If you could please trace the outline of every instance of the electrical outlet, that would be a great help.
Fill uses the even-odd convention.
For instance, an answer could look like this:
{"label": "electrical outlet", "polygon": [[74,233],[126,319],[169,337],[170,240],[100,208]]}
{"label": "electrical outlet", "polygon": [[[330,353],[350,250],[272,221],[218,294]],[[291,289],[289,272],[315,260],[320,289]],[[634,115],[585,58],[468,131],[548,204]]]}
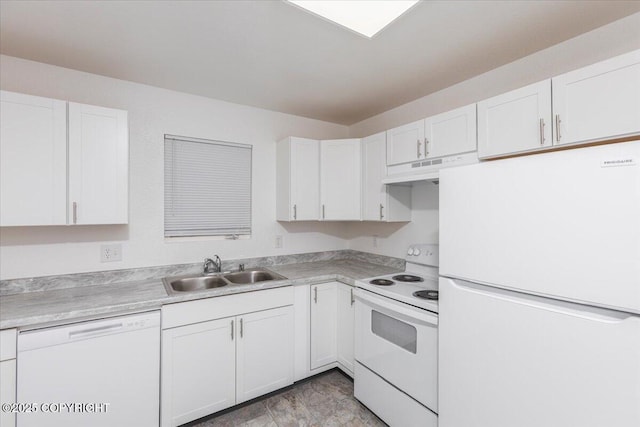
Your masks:
{"label": "electrical outlet", "polygon": [[101,262],[109,262],[122,261],[122,244],[110,244],[108,245],[101,245],[101,252],[100,250],[101,258]]}
{"label": "electrical outlet", "polygon": [[283,236],[281,235],[277,235],[275,238],[275,248],[279,248],[278,249],[283,247]]}

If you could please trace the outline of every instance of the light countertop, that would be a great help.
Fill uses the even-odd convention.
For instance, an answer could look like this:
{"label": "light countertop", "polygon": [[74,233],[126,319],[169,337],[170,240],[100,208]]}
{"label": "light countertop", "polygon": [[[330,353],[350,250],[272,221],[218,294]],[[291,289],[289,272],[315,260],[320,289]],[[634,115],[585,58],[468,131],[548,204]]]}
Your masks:
{"label": "light countertop", "polygon": [[285,286],[305,285],[337,280],[354,286],[356,280],[402,271],[397,268],[350,259],[340,259],[280,265],[272,265],[267,268],[288,278],[287,280],[269,281],[246,285],[235,285],[201,291],[169,295],[160,279],[130,281],[43,291],[27,292],[10,295],[5,295],[0,298],[0,329],[15,328],[31,328],[58,323],[65,323],[110,315],[159,309],[162,305],[204,298],[208,298]]}

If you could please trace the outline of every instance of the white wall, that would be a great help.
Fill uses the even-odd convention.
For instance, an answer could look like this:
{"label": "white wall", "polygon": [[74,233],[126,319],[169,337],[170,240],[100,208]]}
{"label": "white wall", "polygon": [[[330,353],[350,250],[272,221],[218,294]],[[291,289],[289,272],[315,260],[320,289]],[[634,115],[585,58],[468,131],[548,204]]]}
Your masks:
{"label": "white wall", "polygon": [[[348,248],[345,224],[328,223],[282,224],[275,221],[275,142],[286,136],[294,135],[323,139],[347,137],[348,128],[343,126],[114,79],[7,56],[0,56],[0,87],[5,90],[129,110],[130,129],[130,221],[128,226],[24,227],[3,227],[0,231],[0,275],[1,279],[170,264],[199,262],[206,256],[218,254],[224,259],[340,249]],[[253,144],[253,234],[250,240],[228,241],[207,239],[167,243],[163,236],[163,139],[164,133]],[[105,242],[123,242],[123,262],[100,263],[100,245]],[[275,250],[275,235],[284,235],[284,248]]]}
{"label": "white wall", "polygon": [[[470,104],[528,84],[543,80],[602,60],[640,48],[640,12],[493,70],[440,91],[403,105],[350,126],[349,133],[351,137],[363,137],[455,108]],[[392,256],[403,257],[408,245],[412,243],[438,243],[438,191],[428,185],[419,184],[414,186],[412,193],[413,221],[405,226],[364,223],[352,228],[350,232],[350,248]],[[372,246],[373,235],[381,235],[377,249]]]}
{"label": "white wall", "polygon": [[350,137],[364,137],[385,130],[472,103],[600,61],[640,48],[640,12],[566,41],[447,88],[349,126]]}
{"label": "white wall", "polygon": [[[349,248],[403,258],[408,243],[438,243],[438,188],[428,183],[416,184],[412,191],[414,210],[412,222],[407,224],[348,223],[326,223],[284,224],[275,222],[275,141],[289,135],[318,138],[362,137],[476,101],[604,59],[640,48],[640,14],[636,14],[448,88],[347,127],[181,93],[0,55],[0,88],[8,90],[124,109],[130,111],[130,222],[129,226],[8,228],[0,228],[0,279],[190,262],[218,253],[223,259]],[[168,243],[163,239],[163,137],[165,133],[254,144],[253,235],[249,241],[214,241],[210,240]],[[99,245],[109,241],[123,242],[124,262],[104,264],[99,263]],[[275,250],[274,239],[277,234],[284,235],[284,248]],[[378,247],[373,247],[373,235],[378,237]]]}
{"label": "white wall", "polygon": [[[349,227],[350,248],[357,250],[395,257],[404,258],[408,245],[415,243],[438,243],[439,223],[439,208],[438,204],[439,186],[431,182],[417,182],[412,185],[412,221],[408,223],[372,223],[368,222],[354,223]],[[376,236],[377,246],[374,246],[374,236]]]}

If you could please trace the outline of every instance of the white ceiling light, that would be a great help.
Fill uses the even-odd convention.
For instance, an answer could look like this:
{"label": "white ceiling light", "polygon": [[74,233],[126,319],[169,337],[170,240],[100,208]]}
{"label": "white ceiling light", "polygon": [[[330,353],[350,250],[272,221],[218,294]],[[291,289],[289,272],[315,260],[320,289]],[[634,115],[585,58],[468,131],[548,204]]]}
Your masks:
{"label": "white ceiling light", "polygon": [[286,0],[292,3],[311,12],[370,38],[373,36],[418,2],[420,0],[411,0],[409,1],[399,0],[292,0]]}

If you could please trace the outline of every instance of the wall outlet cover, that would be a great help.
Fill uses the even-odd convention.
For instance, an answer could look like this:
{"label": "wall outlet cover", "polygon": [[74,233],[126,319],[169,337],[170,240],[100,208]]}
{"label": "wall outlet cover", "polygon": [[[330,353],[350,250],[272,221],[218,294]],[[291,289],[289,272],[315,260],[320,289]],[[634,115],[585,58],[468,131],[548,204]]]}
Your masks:
{"label": "wall outlet cover", "polygon": [[122,261],[122,244],[109,244],[107,245],[101,245],[101,249],[100,254],[101,262],[109,262]]}

